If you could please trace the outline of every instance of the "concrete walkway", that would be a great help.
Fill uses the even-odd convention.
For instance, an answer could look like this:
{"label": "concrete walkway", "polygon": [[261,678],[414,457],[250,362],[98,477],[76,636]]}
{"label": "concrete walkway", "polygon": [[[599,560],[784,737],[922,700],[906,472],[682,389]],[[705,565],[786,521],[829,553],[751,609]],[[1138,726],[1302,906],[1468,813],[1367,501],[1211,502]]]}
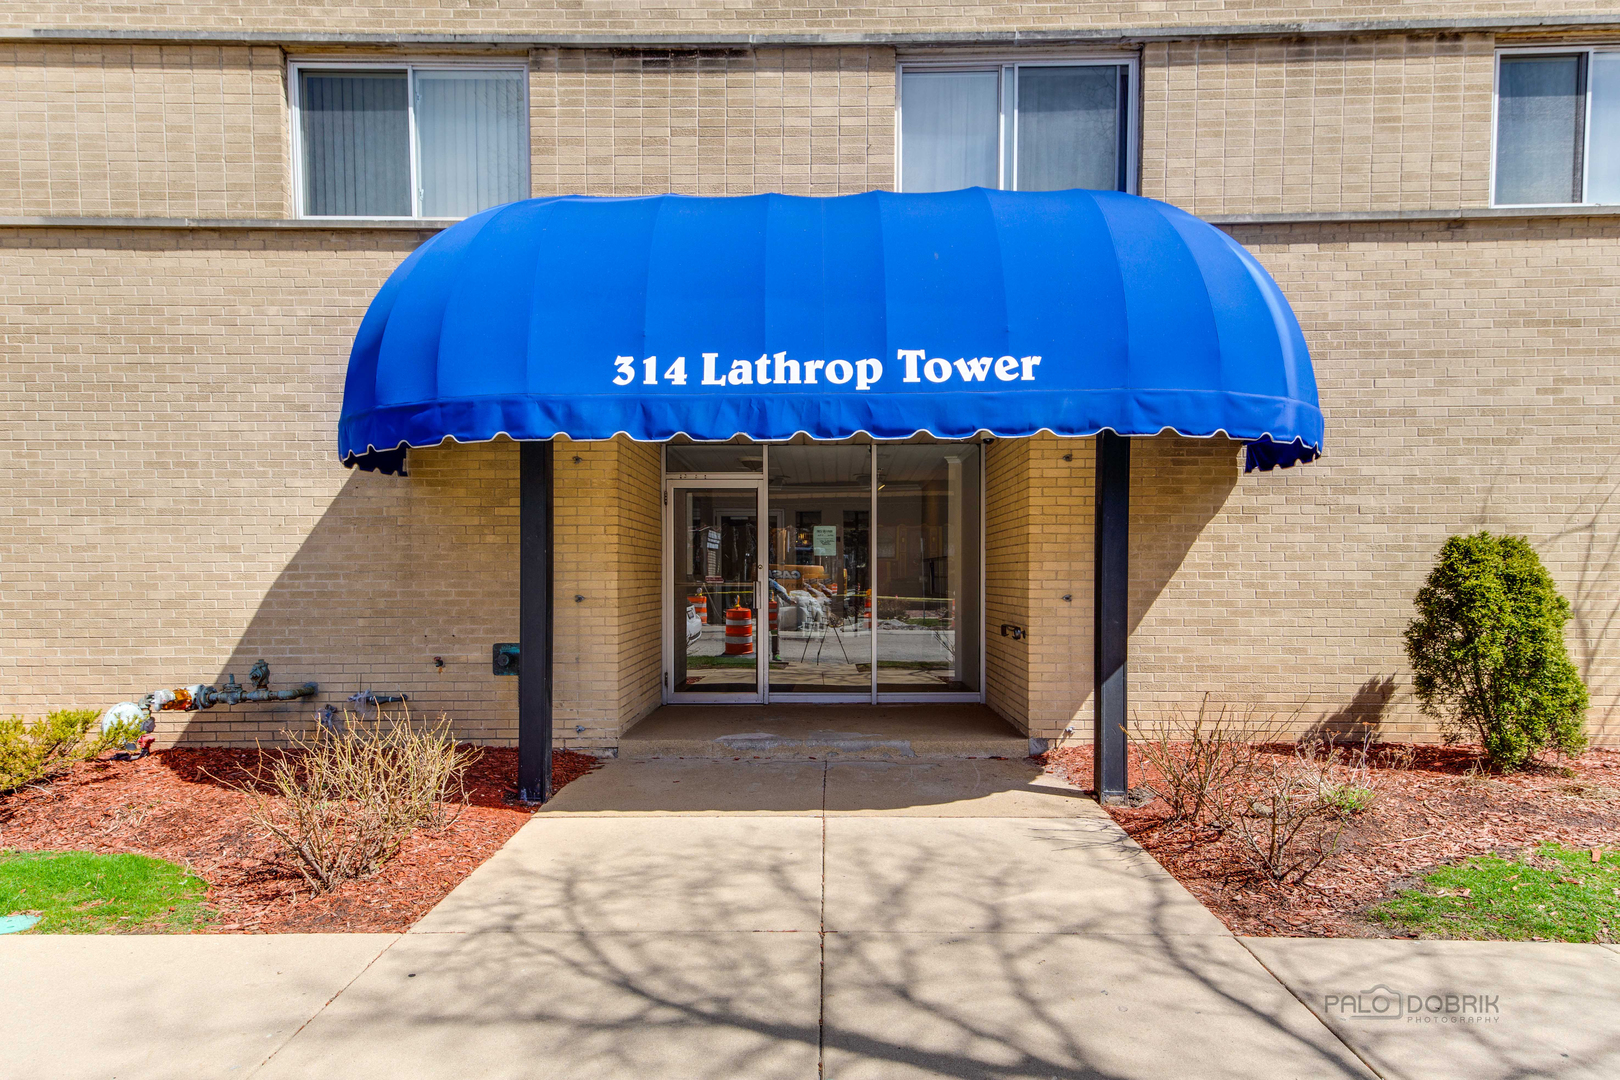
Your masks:
{"label": "concrete walkway", "polygon": [[1243,940],[1252,953],[1383,1077],[1409,1079],[1555,1077],[1561,1080],[1612,1080],[1620,1075],[1620,954],[1614,947],[1565,943],[1272,938]]}
{"label": "concrete walkway", "polygon": [[[1016,761],[804,761],[620,760],[573,784],[407,935],[362,937],[0,938],[0,978],[9,1006],[0,1017],[0,1076],[739,1078],[1363,1077],[1367,1075],[1445,1077],[1620,1076],[1613,1001],[1620,1000],[1620,955],[1596,946],[1519,953],[1506,946],[1445,950],[1454,943],[1237,940],[1077,791]],[[1401,992],[1499,994],[1496,1026],[1422,1025],[1347,1017],[1332,995],[1385,984]]]}

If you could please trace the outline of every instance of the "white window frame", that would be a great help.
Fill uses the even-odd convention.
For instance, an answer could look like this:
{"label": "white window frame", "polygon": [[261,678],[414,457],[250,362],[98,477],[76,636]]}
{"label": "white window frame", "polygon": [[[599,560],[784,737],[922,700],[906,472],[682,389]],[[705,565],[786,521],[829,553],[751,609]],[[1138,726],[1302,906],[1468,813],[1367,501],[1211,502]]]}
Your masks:
{"label": "white window frame", "polygon": [[1137,194],[1139,165],[1141,79],[1139,54],[1132,53],[1092,53],[1070,56],[1044,55],[1037,57],[1012,59],[1003,54],[976,57],[970,56],[898,60],[896,66],[896,104],[894,174],[896,191],[903,190],[903,77],[907,71],[997,71],[998,77],[999,131],[998,189],[1016,191],[1017,103],[1017,69],[1027,67],[1111,66],[1128,68],[1128,83],[1123,121],[1125,128],[1125,193]]}
{"label": "white window frame", "polygon": [[[1620,205],[1612,203],[1598,203],[1585,199],[1590,186],[1592,92],[1591,87],[1592,57],[1601,53],[1620,53],[1620,46],[1561,45],[1547,44],[1498,49],[1494,60],[1491,123],[1491,150],[1489,168],[1489,206],[1510,209],[1520,208],[1596,206]],[[1584,110],[1582,141],[1581,183],[1582,201],[1539,203],[1498,203],[1496,189],[1498,146],[1500,135],[1499,120],[1500,88],[1503,59],[1527,56],[1584,56],[1586,75],[1583,106]]]}
{"label": "white window frame", "polygon": [[[419,179],[419,149],[416,126],[416,73],[448,71],[505,71],[523,75],[523,153],[525,198],[532,193],[532,164],[530,94],[527,62],[513,59],[416,58],[405,60],[370,59],[352,60],[324,58],[317,60],[289,59],[287,87],[289,108],[293,203],[294,217],[316,220],[392,220],[405,221],[430,220],[421,215],[422,195]],[[315,215],[307,213],[304,206],[303,157],[299,72],[306,70],[362,71],[366,70],[402,72],[407,74],[408,137],[412,214],[405,216],[345,215]]]}

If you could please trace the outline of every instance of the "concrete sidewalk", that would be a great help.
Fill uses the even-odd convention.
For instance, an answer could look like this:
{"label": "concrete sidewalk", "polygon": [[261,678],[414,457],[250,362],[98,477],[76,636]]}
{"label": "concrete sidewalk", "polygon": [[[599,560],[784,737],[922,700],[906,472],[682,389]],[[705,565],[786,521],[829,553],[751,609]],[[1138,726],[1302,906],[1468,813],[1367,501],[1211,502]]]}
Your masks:
{"label": "concrete sidewalk", "polygon": [[1610,1080],[1620,1076],[1620,955],[1610,947],[1567,943],[1276,938],[1243,940],[1252,953],[1382,1076],[1404,1080],[1460,1077],[1496,1080],[1525,1077],[1555,1077],[1564,1080]]}
{"label": "concrete sidewalk", "polygon": [[[1620,998],[1620,955],[1601,947],[1236,938],[1076,790],[1017,761],[660,761],[618,761],[570,786],[408,934],[346,937],[0,938],[2,1077],[356,1077],[741,1078],[1424,1077],[1620,1076],[1614,1001]],[[1498,995],[1499,1025],[1404,1025],[1345,1014],[1344,998],[1383,984],[1406,995]]]}
{"label": "concrete sidewalk", "polygon": [[1317,1077],[1370,1075],[1349,1051],[1192,898],[1076,790],[1016,761],[733,762],[620,761],[572,785],[269,1061],[261,1077],[511,1076],[744,1078],[1063,1077]]}
{"label": "concrete sidewalk", "polygon": [[6,1080],[154,1080],[249,1076],[399,938],[399,934],[358,935],[178,935],[174,936],[10,935],[0,938],[0,1076]]}

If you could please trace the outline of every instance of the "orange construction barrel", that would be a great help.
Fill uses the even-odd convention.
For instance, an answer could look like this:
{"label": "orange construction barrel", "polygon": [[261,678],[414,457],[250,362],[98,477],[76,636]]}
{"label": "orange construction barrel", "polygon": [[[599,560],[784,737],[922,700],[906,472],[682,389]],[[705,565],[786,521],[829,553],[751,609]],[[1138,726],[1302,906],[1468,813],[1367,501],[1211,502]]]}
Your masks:
{"label": "orange construction barrel", "polygon": [[754,651],[754,622],[752,609],[740,606],[726,610],[726,626],[724,651],[726,655],[752,655]]}
{"label": "orange construction barrel", "polygon": [[694,607],[699,620],[705,624],[708,622],[707,601],[707,594],[688,595],[688,603]]}

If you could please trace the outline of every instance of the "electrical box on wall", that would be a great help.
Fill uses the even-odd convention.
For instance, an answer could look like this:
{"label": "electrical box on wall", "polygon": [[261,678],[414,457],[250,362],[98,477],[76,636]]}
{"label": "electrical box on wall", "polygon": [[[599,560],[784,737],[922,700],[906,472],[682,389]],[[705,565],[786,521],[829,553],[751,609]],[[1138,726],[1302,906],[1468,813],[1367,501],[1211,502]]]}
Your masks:
{"label": "electrical box on wall", "polygon": [[518,675],[520,671],[520,664],[521,652],[519,643],[495,643],[493,647],[492,663],[494,675]]}

